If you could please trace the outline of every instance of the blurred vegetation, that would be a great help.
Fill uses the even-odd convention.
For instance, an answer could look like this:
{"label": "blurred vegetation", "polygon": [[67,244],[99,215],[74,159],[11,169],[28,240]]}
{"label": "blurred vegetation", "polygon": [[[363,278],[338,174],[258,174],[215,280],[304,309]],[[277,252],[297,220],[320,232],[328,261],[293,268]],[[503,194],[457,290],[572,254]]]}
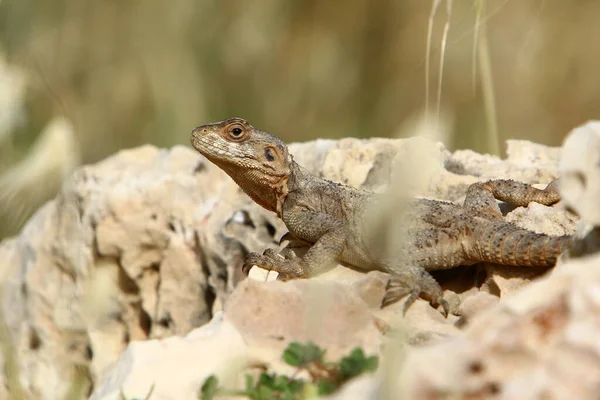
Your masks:
{"label": "blurred vegetation", "polygon": [[[311,341],[306,343],[292,342],[286,347],[282,357],[285,363],[296,368],[292,376],[281,375],[263,370],[256,381],[254,376],[250,374],[246,375],[244,390],[227,389],[220,386],[219,380],[216,375],[211,375],[205,379],[200,391],[199,400],[214,400],[220,398],[228,398],[242,396],[252,400],[300,400],[318,398],[332,394],[353,378],[366,373],[375,372],[379,365],[379,357],[375,355],[367,357],[362,348],[357,347],[337,362],[325,361],[324,356],[326,351]],[[311,378],[308,380],[297,377],[302,370]]]}
{"label": "blurred vegetation", "polygon": [[[77,164],[97,161],[120,149],[148,143],[164,146],[189,143],[189,132],[196,125],[235,116],[246,118],[254,125],[281,136],[285,141],[302,141],[320,137],[330,138],[411,135],[404,122],[421,118],[425,107],[425,62],[428,22],[433,0],[355,0],[343,2],[307,0],[173,0],[168,2],[151,0],[1,0],[0,5],[0,57],[24,74],[25,85],[21,115],[4,137],[0,126],[0,175],[23,160],[47,125],[57,117],[63,117],[73,125],[72,157],[63,162],[65,151],[51,154],[66,172]],[[487,138],[495,125],[500,143],[509,138],[521,138],[557,146],[569,130],[587,120],[598,117],[600,109],[600,56],[594,46],[600,35],[600,3],[595,1],[523,0],[453,0],[449,20],[444,0],[434,18],[430,67],[430,106],[435,107],[443,26],[449,21],[440,104],[452,134],[446,146],[495,152]],[[9,215],[19,215],[14,224],[1,224],[0,235],[15,232],[23,218],[57,190],[56,184],[24,211],[13,211],[11,202],[4,202],[0,223]],[[476,32],[489,57],[488,81],[472,69]],[[492,125],[481,88],[488,88],[494,99]],[[12,193],[27,193],[27,189],[12,189]],[[0,93],[7,88],[0,77]],[[482,29],[475,29],[478,15]]]}

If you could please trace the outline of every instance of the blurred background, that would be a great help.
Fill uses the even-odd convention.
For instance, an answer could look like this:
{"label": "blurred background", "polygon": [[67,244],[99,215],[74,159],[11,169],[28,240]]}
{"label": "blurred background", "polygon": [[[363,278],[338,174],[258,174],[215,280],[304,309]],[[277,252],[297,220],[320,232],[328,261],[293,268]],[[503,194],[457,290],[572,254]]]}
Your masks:
{"label": "blurred background", "polygon": [[[321,1],[313,0],[53,0],[0,0],[0,238],[14,234],[38,207],[56,194],[62,180],[78,165],[97,161],[123,148],[149,143],[164,147],[188,143],[192,127],[238,115],[288,141],[343,137],[410,136],[409,121],[421,121],[429,104],[428,118],[436,118],[438,106],[450,135],[444,140],[450,149],[469,148],[501,155],[503,142],[510,137],[558,146],[569,130],[587,120],[600,117],[600,1],[525,0],[374,0]],[[430,59],[426,60],[430,16],[435,5],[437,9],[432,21]],[[441,84],[439,88],[441,49],[445,53]]]}

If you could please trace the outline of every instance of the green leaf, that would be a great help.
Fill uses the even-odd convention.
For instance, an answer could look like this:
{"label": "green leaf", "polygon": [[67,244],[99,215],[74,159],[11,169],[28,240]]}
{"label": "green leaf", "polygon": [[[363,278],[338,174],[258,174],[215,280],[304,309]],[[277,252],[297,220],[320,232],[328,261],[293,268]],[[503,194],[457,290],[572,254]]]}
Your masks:
{"label": "green leaf", "polygon": [[273,388],[279,391],[284,392],[291,392],[291,388],[290,390],[291,384],[295,381],[285,376],[276,376],[276,378],[273,383]]}
{"label": "green leaf", "polygon": [[361,348],[355,348],[351,353],[340,361],[341,380],[347,380],[367,371],[371,372],[376,370],[378,366],[378,356],[372,356],[367,358]]}
{"label": "green leaf", "polygon": [[338,389],[339,385],[338,384],[334,382],[325,381],[321,381],[317,383],[318,390],[318,394],[321,395],[326,395],[330,394],[334,392]]}
{"label": "green leaf", "polygon": [[288,364],[293,366],[300,367],[303,361],[303,354],[304,346],[297,342],[293,342],[286,348],[283,354],[283,360]]}
{"label": "green leaf", "polygon": [[255,398],[257,394],[256,389],[254,383],[254,379],[252,375],[248,374],[246,374],[245,379],[245,395],[251,398]]}
{"label": "green leaf", "polygon": [[301,393],[302,389],[303,389],[304,381],[298,379],[294,379],[294,380],[289,381],[287,388],[292,393]]}
{"label": "green leaf", "polygon": [[[256,386],[257,398],[264,399],[270,399],[273,397],[263,397],[266,396],[277,395],[276,398],[283,400],[288,399],[293,400],[294,398],[293,393],[299,393],[302,389],[302,381],[289,378],[286,376],[274,374],[270,374],[263,372],[260,376]],[[269,392],[270,389],[273,393]]]}
{"label": "green leaf", "polygon": [[325,351],[312,342],[304,344],[293,342],[284,350],[283,359],[288,364],[300,368],[306,368],[311,363],[316,363],[311,366],[329,374],[314,374],[328,380],[310,382],[272,373],[262,372],[256,381],[252,375],[246,374],[245,391],[227,391],[219,387],[218,379],[213,374],[207,378],[201,388],[201,400],[213,400],[216,395],[231,394],[246,396],[252,400],[296,400],[309,399],[319,396],[331,394],[336,391],[343,382],[366,371],[373,371],[377,369],[379,360],[377,356],[366,357],[363,350],[359,348],[352,350],[349,355],[341,359],[339,364],[331,363],[326,364],[323,360]]}
{"label": "green leaf", "polygon": [[365,363],[365,358],[364,353],[361,348],[356,348],[347,356],[341,359],[340,364],[341,376],[342,380],[346,380],[351,378],[361,373],[363,370]]}
{"label": "green leaf", "polygon": [[366,366],[365,368],[366,372],[373,372],[377,370],[378,366],[379,359],[378,356],[371,356],[366,359]]}
{"label": "green leaf", "polygon": [[256,395],[255,400],[271,400],[276,399],[275,395],[275,391],[271,388],[267,386],[261,385],[257,385]]}
{"label": "green leaf", "polygon": [[260,374],[259,379],[257,383],[257,386],[261,386],[260,385],[268,387],[274,387],[275,385],[275,377],[274,373],[273,375],[264,372]]}
{"label": "green leaf", "polygon": [[294,342],[289,345],[284,352],[283,357],[284,361],[288,364],[299,368],[303,368],[309,363],[315,361],[321,361],[325,351],[319,348],[316,344],[310,341],[305,344],[302,344],[298,342]]}
{"label": "green leaf", "polygon": [[204,382],[201,388],[201,400],[212,400],[215,396],[219,390],[218,385],[218,378],[214,375],[210,375]]}

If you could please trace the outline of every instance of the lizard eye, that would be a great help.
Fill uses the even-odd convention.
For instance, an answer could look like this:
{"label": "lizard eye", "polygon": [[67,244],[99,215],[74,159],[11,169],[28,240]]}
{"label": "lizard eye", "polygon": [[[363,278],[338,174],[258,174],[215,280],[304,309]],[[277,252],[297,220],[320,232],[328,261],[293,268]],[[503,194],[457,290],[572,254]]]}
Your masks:
{"label": "lizard eye", "polygon": [[229,131],[230,132],[230,136],[234,139],[240,139],[244,132],[244,130],[241,126],[237,125],[232,126]]}

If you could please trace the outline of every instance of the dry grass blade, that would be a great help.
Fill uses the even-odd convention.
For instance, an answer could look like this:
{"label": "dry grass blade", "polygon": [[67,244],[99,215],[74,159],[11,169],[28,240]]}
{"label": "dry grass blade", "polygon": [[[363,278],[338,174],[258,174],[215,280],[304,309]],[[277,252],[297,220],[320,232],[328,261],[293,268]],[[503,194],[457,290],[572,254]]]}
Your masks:
{"label": "dry grass blade", "polygon": [[[443,78],[444,64],[446,47],[450,24],[452,4],[452,0],[446,0],[446,10],[447,18],[445,23],[441,41],[439,67],[438,84],[436,92],[436,123],[439,122],[441,103],[441,97]],[[428,122],[430,83],[430,64],[431,48],[433,25],[436,13],[441,1],[442,0],[433,0],[433,1],[428,21],[428,27],[426,48],[425,71],[425,121]]]}
{"label": "dry grass blade", "polygon": [[[486,25],[480,25],[480,38],[478,42],[478,58],[480,66],[482,83],[482,90],[485,110],[488,140],[488,150],[490,154],[496,155],[500,155],[500,142],[498,129],[497,116],[492,70],[488,43]],[[485,1],[481,0],[481,12],[483,13],[485,9]]]}
{"label": "dry grass blade", "polygon": [[433,0],[432,6],[429,17],[428,22],[427,40],[426,47],[425,70],[425,120],[428,121],[429,102],[430,82],[429,78],[430,74],[430,59],[432,36],[433,24],[436,11],[441,1],[442,0]]}
{"label": "dry grass blade", "polygon": [[34,210],[54,195],[63,181],[79,163],[79,150],[76,143],[72,125],[65,118],[55,118],[44,130],[26,157],[0,176],[0,217],[3,221],[4,229],[1,233],[5,235],[17,231]]}
{"label": "dry grass blade", "polygon": [[477,47],[479,40],[479,32],[481,21],[481,17],[483,6],[483,0],[476,0],[476,16],[475,20],[474,33],[472,53],[472,84],[473,96],[476,92],[477,82]]}
{"label": "dry grass blade", "polygon": [[0,52],[0,143],[4,146],[12,131],[21,121],[23,117],[23,100],[25,96],[26,81],[24,73],[17,68],[6,63],[2,54]]}
{"label": "dry grass blade", "polygon": [[447,0],[447,19],[444,28],[441,44],[439,67],[438,88],[436,110],[436,123],[439,122],[441,102],[441,97],[443,77],[445,55],[447,39],[450,26],[451,10],[452,4],[452,0]]}

